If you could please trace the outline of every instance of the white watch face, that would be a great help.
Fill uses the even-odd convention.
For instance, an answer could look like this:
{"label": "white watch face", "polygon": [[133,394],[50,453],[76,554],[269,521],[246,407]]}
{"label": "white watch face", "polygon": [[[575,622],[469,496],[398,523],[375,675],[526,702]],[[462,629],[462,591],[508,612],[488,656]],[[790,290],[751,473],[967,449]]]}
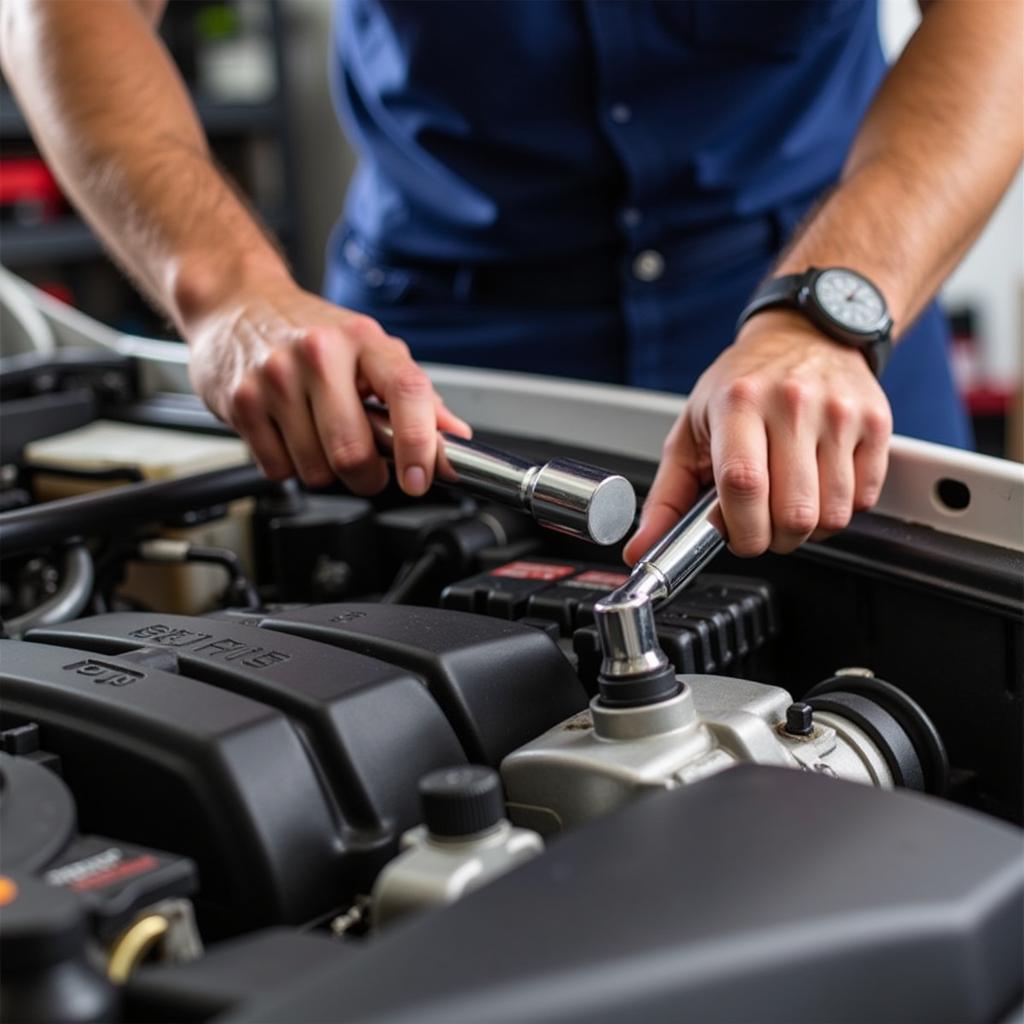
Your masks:
{"label": "white watch face", "polygon": [[823,271],[814,281],[814,294],[819,305],[829,316],[842,326],[854,332],[867,334],[882,327],[886,317],[886,307],[881,295],[869,282],[859,275],[849,270],[837,268]]}

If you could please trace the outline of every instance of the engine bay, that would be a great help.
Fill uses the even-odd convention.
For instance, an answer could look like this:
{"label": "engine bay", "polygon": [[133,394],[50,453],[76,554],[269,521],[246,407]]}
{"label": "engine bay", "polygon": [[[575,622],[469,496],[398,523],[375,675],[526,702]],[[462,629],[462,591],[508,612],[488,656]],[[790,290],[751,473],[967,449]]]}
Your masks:
{"label": "engine bay", "polygon": [[[5,1018],[13,1020],[552,1020],[1003,1021],[1022,1001],[1022,553],[877,514],[860,515],[844,534],[786,556],[742,561],[725,552],[654,615],[658,643],[671,664],[671,690],[660,700],[616,703],[602,687],[602,645],[594,607],[628,578],[616,545],[601,547],[539,526],[522,513],[441,484],[417,503],[392,488],[373,500],[264,481],[226,433],[183,396],[145,396],[132,360],[79,355],[6,372],[0,653],[0,800]],[[608,467],[643,493],[654,464],[599,451],[496,434],[485,438],[538,462],[564,456]]]}

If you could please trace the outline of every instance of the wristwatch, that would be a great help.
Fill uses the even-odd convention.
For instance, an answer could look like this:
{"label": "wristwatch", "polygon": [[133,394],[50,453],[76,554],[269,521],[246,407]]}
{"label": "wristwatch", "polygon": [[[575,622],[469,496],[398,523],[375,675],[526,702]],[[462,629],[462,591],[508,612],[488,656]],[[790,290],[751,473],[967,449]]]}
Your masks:
{"label": "wristwatch", "polygon": [[830,339],[858,349],[862,352],[876,378],[881,376],[892,349],[891,336],[893,321],[881,292],[864,276],[848,268],[832,267],[821,269],[812,267],[804,273],[780,276],[766,281],[757,289],[737,322],[737,330],[749,319],[762,310],[781,307],[795,309],[803,314]]}

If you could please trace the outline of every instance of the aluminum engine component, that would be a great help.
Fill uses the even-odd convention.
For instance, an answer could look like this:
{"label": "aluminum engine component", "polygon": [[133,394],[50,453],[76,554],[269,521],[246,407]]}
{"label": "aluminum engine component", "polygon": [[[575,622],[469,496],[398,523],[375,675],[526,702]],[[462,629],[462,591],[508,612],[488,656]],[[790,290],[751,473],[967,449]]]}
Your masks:
{"label": "aluminum engine component", "polygon": [[656,702],[626,707],[609,706],[599,695],[591,701],[589,709],[567,720],[506,757],[501,766],[512,821],[548,835],[609,812],[646,790],[670,789],[686,785],[745,762],[796,768],[888,789],[896,783],[887,753],[860,725],[833,712],[813,713],[806,735],[787,714],[794,701],[785,689],[734,678],[708,675],[678,675],[678,693]]}
{"label": "aluminum engine component", "polygon": [[403,852],[379,874],[371,896],[371,917],[377,929],[404,915],[431,906],[454,902],[466,893],[484,885],[543,851],[544,844],[537,832],[514,826],[506,819],[500,779],[494,770],[479,766],[462,766],[430,773],[421,780],[420,788],[425,824],[410,830],[402,836]]}
{"label": "aluminum engine component", "polygon": [[[644,789],[673,789],[743,762],[797,768],[884,788],[900,785],[922,789],[942,775],[941,742],[919,708],[886,683],[882,694],[832,692],[815,698],[815,704],[796,705],[785,689],[710,674],[677,676],[658,641],[653,609],[683,588],[723,547],[716,492],[712,488],[637,564],[627,582],[594,606],[602,655],[597,694],[586,711],[572,717],[506,757],[501,766],[512,819],[548,835],[609,811]],[[940,756],[931,757],[930,744],[939,742]]]}

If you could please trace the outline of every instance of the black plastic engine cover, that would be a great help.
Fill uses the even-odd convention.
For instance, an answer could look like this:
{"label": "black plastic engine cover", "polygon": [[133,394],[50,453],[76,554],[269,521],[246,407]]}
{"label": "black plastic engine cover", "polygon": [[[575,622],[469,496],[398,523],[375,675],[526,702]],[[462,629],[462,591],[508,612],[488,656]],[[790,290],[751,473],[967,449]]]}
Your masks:
{"label": "black plastic engine cover", "polygon": [[267,629],[303,636],[387,661],[422,676],[453,726],[470,760],[496,766],[507,753],[586,707],[586,695],[575,673],[550,636],[530,627],[482,616],[437,609],[366,603],[345,603],[314,606],[267,616],[260,624]]}
{"label": "black plastic engine cover", "polygon": [[300,736],[282,714],[252,699],[131,659],[14,640],[0,641],[4,720],[37,721],[46,747],[58,753],[84,829],[187,855],[200,865],[204,906],[214,927],[238,928],[278,922],[299,923],[325,911],[345,898],[337,819]]}
{"label": "black plastic engine cover", "polygon": [[359,952],[273,996],[256,1000],[224,1023],[290,1020],[441,1023],[460,1021],[607,1022],[763,1022],[767,1024],[861,1024],[865,1021],[966,1024],[996,1021],[1014,1006],[1024,987],[1024,860],[1020,833],[1014,828],[936,800],[904,792],[886,792],[790,769],[738,767],[699,783],[648,797],[566,835],[542,855],[451,907],[422,914]]}
{"label": "black plastic engine cover", "polygon": [[[296,636],[272,633],[229,619],[131,612],[102,615],[29,632],[28,640],[114,654],[142,647],[159,647],[176,657],[180,673],[276,707],[302,729],[321,766],[345,821],[346,847],[381,848],[380,855],[393,854],[399,833],[421,821],[417,784],[422,774],[466,760],[450,725],[420,679],[384,662]],[[360,882],[373,878],[363,869]],[[353,871],[350,857],[343,868]]]}

